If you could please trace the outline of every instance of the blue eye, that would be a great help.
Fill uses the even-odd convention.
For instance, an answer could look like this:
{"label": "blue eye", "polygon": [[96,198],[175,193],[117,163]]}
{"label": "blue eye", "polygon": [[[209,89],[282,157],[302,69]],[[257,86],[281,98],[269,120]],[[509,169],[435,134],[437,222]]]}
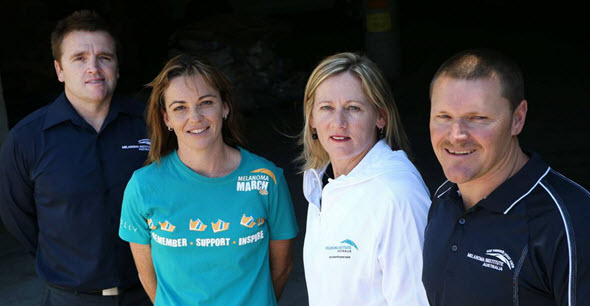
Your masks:
{"label": "blue eye", "polygon": [[347,109],[353,111],[357,111],[361,110],[361,108],[357,106],[351,105],[352,106],[348,106]]}

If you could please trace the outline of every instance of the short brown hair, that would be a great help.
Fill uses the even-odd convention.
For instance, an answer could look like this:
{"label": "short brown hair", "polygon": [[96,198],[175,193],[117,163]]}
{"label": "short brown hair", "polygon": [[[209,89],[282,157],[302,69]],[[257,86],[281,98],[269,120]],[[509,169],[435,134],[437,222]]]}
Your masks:
{"label": "short brown hair", "polygon": [[51,47],[53,56],[55,60],[60,61],[62,54],[61,46],[64,38],[71,32],[78,31],[83,31],[92,32],[103,31],[109,34],[113,39],[115,43],[115,49],[117,53],[119,49],[119,44],[116,36],[115,36],[111,27],[99,14],[94,11],[86,10],[79,10],[81,11],[76,11],[63,19],[59,20],[55,28],[51,34]]}
{"label": "short brown hair", "polygon": [[460,52],[454,55],[443,63],[435,74],[430,84],[430,95],[432,95],[433,86],[440,77],[450,77],[455,79],[472,80],[491,78],[497,78],[501,86],[502,92],[502,96],[510,102],[511,109],[514,110],[524,98],[524,83],[522,73],[519,67],[516,63],[499,52],[487,49],[468,49]]}
{"label": "short brown hair", "polygon": [[329,162],[328,154],[318,141],[312,138],[313,133],[310,122],[316,91],[320,84],[328,78],[343,73],[349,72],[361,82],[362,89],[368,98],[370,103],[379,114],[385,114],[386,125],[383,129],[383,136],[389,146],[394,150],[403,150],[409,156],[411,155],[408,139],[403,127],[390,85],[376,64],[365,56],[349,52],[343,52],[324,58],[313,71],[308,80],[305,90],[303,108],[305,124],[300,136],[300,142],[303,146],[303,151],[298,159],[303,163],[302,170],[321,167]]}
{"label": "short brown hair", "polygon": [[165,112],[165,105],[164,94],[173,79],[179,77],[189,77],[199,75],[203,77],[207,84],[215,89],[219,92],[222,102],[226,103],[229,109],[229,113],[223,122],[222,129],[222,135],[224,143],[230,146],[235,147],[243,145],[243,140],[239,129],[237,109],[237,105],[233,89],[227,77],[219,70],[207,62],[206,60],[193,55],[185,54],[180,54],[169,60],[155,79],[145,86],[152,88],[147,108],[147,122],[148,134],[151,142],[151,146],[146,164],[150,164],[154,162],[159,162],[160,158],[179,148],[178,143],[175,133],[168,130],[163,118],[162,112]]}

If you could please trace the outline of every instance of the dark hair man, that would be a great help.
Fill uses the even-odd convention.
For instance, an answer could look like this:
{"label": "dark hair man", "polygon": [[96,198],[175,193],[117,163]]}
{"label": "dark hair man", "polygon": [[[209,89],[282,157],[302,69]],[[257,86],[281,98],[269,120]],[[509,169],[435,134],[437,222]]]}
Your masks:
{"label": "dark hair man", "polygon": [[455,55],[442,64],[432,81],[430,91],[431,103],[430,132],[433,149],[448,180],[434,194],[425,235],[423,280],[430,304],[434,306],[443,305],[586,305],[590,299],[590,261],[590,248],[587,221],[590,216],[590,194],[583,188],[549,167],[537,154],[524,152],[521,148],[517,137],[523,128],[527,111],[522,74],[515,63],[494,51],[486,50],[468,50]]}
{"label": "dark hair man", "polygon": [[10,131],[0,153],[0,212],[5,226],[35,258],[38,275],[48,284],[43,300],[45,305],[135,305],[150,304],[147,295],[142,290],[128,245],[118,238],[119,223],[122,197],[125,186],[134,170],[140,167],[145,160],[148,148],[142,104],[113,96],[119,74],[116,40],[107,23],[96,13],[89,11],[78,11],[58,22],[51,36],[54,64],[58,80],[64,84],[64,92],[53,102],[27,116]]}

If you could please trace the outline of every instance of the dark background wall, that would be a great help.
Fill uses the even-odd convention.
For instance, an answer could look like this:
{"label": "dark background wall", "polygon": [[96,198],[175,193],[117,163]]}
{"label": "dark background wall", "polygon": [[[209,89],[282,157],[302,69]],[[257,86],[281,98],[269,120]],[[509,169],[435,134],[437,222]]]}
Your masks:
{"label": "dark background wall", "polygon": [[[141,88],[157,74],[170,53],[187,47],[186,40],[193,40],[192,48],[218,57],[215,63],[230,69],[228,73],[237,85],[252,140],[249,146],[255,149],[259,146],[256,131],[265,131],[265,125],[272,126],[278,138],[283,134],[295,135],[300,127],[300,102],[306,77],[321,58],[339,51],[366,51],[364,19],[368,2],[359,0],[287,1],[238,0],[230,1],[192,1],[188,0],[68,1],[54,2],[24,0],[20,1],[3,1],[0,14],[2,47],[0,67],[10,127],[32,111],[50,102],[64,88],[55,78],[49,44],[49,35],[57,20],[80,8],[95,9],[111,20],[119,31],[122,43],[121,74],[118,92],[143,98],[148,93]],[[553,166],[586,186],[590,185],[586,172],[590,167],[586,153],[589,149],[587,115],[590,109],[590,78],[587,73],[590,63],[586,55],[589,30],[582,8],[559,2],[543,5],[537,2],[507,1],[461,1],[432,2],[408,1],[376,1],[388,4],[393,17],[393,31],[399,33],[398,76],[392,83],[405,125],[410,135],[418,166],[424,172],[429,188],[437,185],[442,176],[430,147],[427,127],[429,103],[427,91],[430,78],[440,63],[452,54],[465,48],[484,47],[498,49],[520,62],[525,75],[529,113],[521,141],[524,147],[540,152]],[[267,113],[274,114],[265,120],[247,120]],[[263,69],[274,61],[274,71],[251,72]],[[205,42],[210,44],[204,49],[199,49]]]}

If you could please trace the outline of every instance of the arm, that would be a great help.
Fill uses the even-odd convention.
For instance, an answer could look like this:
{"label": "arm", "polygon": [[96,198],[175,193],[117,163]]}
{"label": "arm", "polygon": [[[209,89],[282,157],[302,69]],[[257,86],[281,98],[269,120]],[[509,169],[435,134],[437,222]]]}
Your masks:
{"label": "arm", "polygon": [[23,153],[19,148],[11,132],[4,143],[0,152],[0,200],[0,213],[3,223],[6,228],[24,247],[27,251],[33,255],[36,253],[38,238],[38,230],[36,209],[33,194],[33,182],[30,181],[28,173],[29,166]]}
{"label": "arm", "polygon": [[288,278],[293,266],[292,249],[293,240],[289,239],[290,240],[271,240],[269,254],[271,275],[276,298],[278,302]]}
{"label": "arm", "polygon": [[378,249],[378,259],[382,274],[382,291],[388,305],[428,305],[426,294],[422,281],[422,256],[423,236],[430,200],[428,195],[417,187],[403,182],[396,182],[399,188],[394,188],[389,195],[383,195],[389,197],[393,204],[383,220],[382,231],[380,237],[380,245]]}
{"label": "arm", "polygon": [[151,252],[151,245],[144,245],[130,242],[130,246],[133,256],[138,272],[140,281],[146,292],[150,298],[153,304],[155,301],[156,291],[157,285],[157,281],[152,259]]}

